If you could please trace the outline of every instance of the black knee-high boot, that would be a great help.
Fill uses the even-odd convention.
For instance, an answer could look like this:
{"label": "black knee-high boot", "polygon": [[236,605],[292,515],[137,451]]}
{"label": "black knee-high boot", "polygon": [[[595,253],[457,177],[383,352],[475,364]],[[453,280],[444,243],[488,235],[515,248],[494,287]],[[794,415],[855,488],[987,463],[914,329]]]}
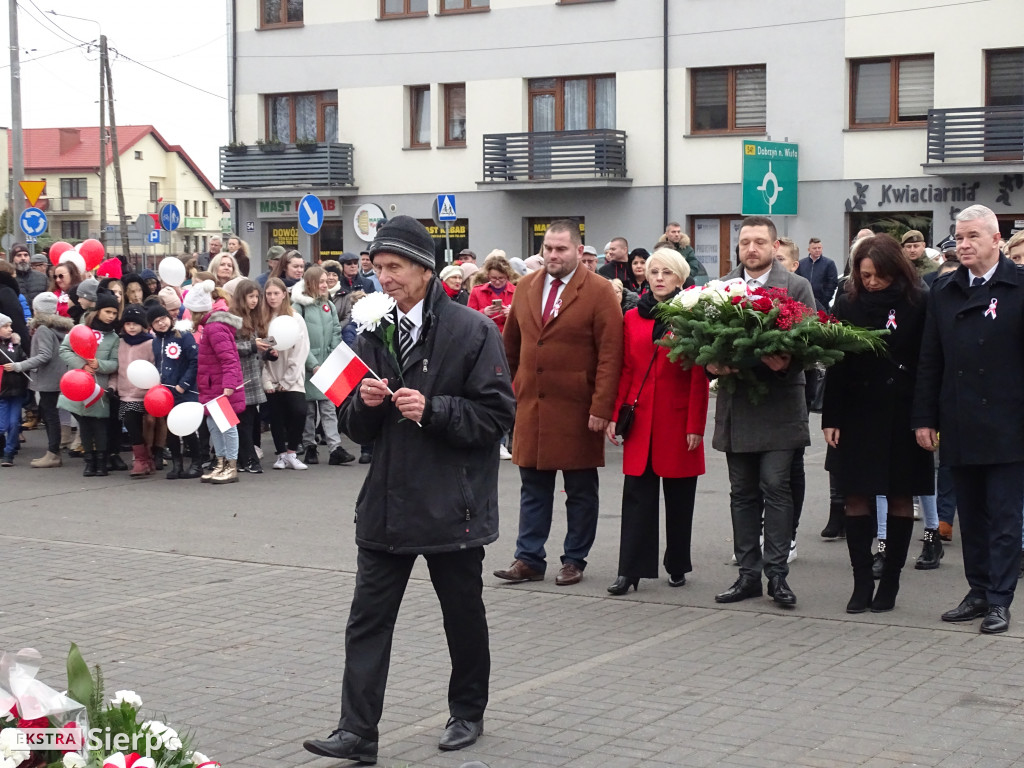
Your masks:
{"label": "black knee-high boot", "polygon": [[860,516],[846,516],[845,521],[846,538],[854,580],[854,589],[846,608],[847,613],[863,613],[871,606],[874,589],[874,581],[872,573],[873,556],[871,549],[876,530],[876,520],[872,514]]}
{"label": "black knee-high boot", "polygon": [[914,520],[910,517],[899,517],[887,515],[886,555],[883,570],[874,599],[871,604],[871,612],[885,612],[893,609],[900,584],[900,575],[906,560],[914,528]]}

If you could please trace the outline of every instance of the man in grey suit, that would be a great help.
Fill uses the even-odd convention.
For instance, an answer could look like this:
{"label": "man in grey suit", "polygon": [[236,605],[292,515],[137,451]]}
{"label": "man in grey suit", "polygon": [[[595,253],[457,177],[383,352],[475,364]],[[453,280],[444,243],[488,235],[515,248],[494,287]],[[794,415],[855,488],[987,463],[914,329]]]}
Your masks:
{"label": "man in grey suit", "polygon": [[[769,395],[759,406],[751,403],[746,385],[739,381],[733,393],[720,388],[717,397],[713,447],[726,453],[731,490],[730,500],[735,556],[740,569],[740,577],[729,589],[715,596],[716,603],[730,603],[762,595],[761,570],[768,577],[768,594],[775,602],[785,606],[795,605],[796,597],[786,581],[794,512],[790,473],[795,452],[810,444],[803,369],[787,355],[764,356],[754,373],[769,386]],[[775,225],[769,217],[751,216],[744,219],[739,236],[739,265],[725,279],[743,278],[750,287],[784,288],[791,297],[813,309],[816,303],[809,281],[789,271],[773,257],[779,245]],[[705,369],[714,376],[735,374],[735,368],[710,363]],[[762,509],[764,539],[763,554],[759,541],[762,528]]]}

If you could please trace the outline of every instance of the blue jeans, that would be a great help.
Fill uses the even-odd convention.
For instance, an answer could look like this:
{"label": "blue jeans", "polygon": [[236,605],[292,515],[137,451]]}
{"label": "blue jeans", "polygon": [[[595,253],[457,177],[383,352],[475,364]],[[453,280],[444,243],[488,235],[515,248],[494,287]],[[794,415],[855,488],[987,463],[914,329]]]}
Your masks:
{"label": "blue jeans", "polygon": [[[937,503],[937,497],[933,495],[915,497],[920,500],[924,521],[924,528],[934,530],[938,528],[939,518]],[[886,538],[886,519],[888,510],[887,497],[883,496],[876,496],[878,538],[882,539]],[[1021,535],[1024,537],[1024,530]]]}
{"label": "blue jeans", "polygon": [[24,394],[16,396],[0,398],[0,432],[5,438],[5,445],[4,454],[12,456],[18,453],[21,428],[21,413],[25,398]]}
{"label": "blue jeans", "polygon": [[230,460],[237,460],[239,443],[237,426],[233,426],[226,431],[222,433],[211,416],[207,416],[207,424],[213,444],[215,455]]}
{"label": "blue jeans", "polygon": [[939,521],[952,525],[956,511],[956,497],[953,485],[952,470],[949,466],[940,465],[937,472],[936,489],[937,508]]}
{"label": "blue jeans", "polygon": [[[545,546],[551,527],[557,470],[543,470],[521,467],[521,501],[519,527],[515,557],[541,573],[547,568]],[[586,567],[586,559],[596,537],[599,506],[597,469],[562,470],[566,501],[567,531],[561,560],[563,564],[572,563],[582,570]]]}

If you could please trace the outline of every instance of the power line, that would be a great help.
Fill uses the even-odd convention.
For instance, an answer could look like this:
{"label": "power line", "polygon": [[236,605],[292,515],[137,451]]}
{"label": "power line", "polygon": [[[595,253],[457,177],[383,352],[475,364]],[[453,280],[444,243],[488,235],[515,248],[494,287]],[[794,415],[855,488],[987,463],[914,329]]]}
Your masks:
{"label": "power line", "polygon": [[114,54],[119,57],[155,74],[173,81],[179,84],[217,98],[227,101],[227,96],[223,96],[195,85],[186,82],[159,70],[156,70],[149,66],[126,55],[115,48],[111,48]]}
{"label": "power line", "polygon": [[225,34],[221,34],[216,37],[200,45],[188,50],[169,56],[154,59],[150,59],[140,63],[145,63],[149,64],[164,61],[175,59],[189,54],[199,50],[226,38]]}
{"label": "power line", "polygon": [[57,37],[63,42],[71,44],[76,46],[84,42],[71,37],[51,28],[52,22],[50,27],[45,23],[50,21],[44,17],[42,21],[26,6],[19,0],[18,7],[25,12],[26,16],[32,20],[45,31]]}
{"label": "power line", "polygon": [[[83,47],[82,45],[76,45],[57,51],[26,59],[20,61],[21,65],[41,60],[53,56],[65,53]],[[0,69],[9,68],[11,64],[0,65]]]}
{"label": "power line", "polygon": [[44,11],[36,4],[34,0],[28,0],[33,7],[52,25],[63,34],[75,40],[80,43],[87,44],[87,42],[68,32],[49,17],[53,15],[58,15],[54,10]]}
{"label": "power line", "polygon": [[[385,50],[351,53],[252,54],[237,55],[237,59],[291,59],[362,58],[374,56],[485,53],[495,51],[545,49],[573,46],[588,46],[626,42],[648,42],[662,39],[662,34],[641,36],[518,45],[491,45],[479,48],[412,50]],[[924,11],[931,11],[990,2],[994,0],[958,0],[957,2],[859,14],[782,22],[750,26],[670,33],[670,38],[685,38],[727,33],[773,29],[869,18]]]}

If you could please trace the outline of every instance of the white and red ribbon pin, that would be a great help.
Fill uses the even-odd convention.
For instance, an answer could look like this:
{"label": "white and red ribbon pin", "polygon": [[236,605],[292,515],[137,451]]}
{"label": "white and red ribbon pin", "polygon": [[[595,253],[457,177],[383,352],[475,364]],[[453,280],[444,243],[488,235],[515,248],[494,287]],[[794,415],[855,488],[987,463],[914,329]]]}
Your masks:
{"label": "white and red ribbon pin", "polygon": [[988,309],[985,311],[984,316],[991,316],[992,319],[996,319],[996,312],[998,301],[996,298],[992,298],[989,305]]}
{"label": "white and red ribbon pin", "polygon": [[896,314],[895,309],[891,309],[888,315],[888,319],[886,323],[886,329],[897,329]]}

